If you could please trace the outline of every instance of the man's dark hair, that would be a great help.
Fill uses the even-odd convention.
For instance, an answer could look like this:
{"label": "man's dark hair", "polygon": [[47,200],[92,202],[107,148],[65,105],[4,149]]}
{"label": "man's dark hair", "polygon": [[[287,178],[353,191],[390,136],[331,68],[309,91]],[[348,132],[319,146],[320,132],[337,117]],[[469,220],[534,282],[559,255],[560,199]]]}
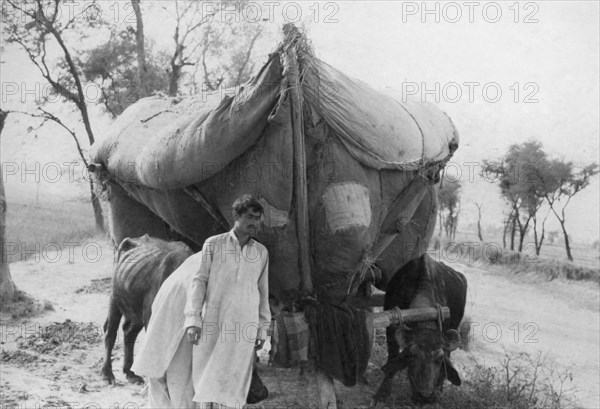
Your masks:
{"label": "man's dark hair", "polygon": [[247,212],[249,208],[250,209],[255,212],[262,214],[264,213],[264,209],[260,202],[253,196],[249,194],[245,194],[236,199],[232,206],[232,210],[235,217],[236,213],[239,217],[240,216]]}

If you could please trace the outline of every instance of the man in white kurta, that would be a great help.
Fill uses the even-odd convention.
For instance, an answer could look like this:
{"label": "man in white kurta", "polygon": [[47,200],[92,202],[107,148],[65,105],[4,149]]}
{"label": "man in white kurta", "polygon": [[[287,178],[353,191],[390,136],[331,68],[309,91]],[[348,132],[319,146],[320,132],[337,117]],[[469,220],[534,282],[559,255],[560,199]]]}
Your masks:
{"label": "man in white kurta", "polygon": [[259,202],[247,194],[233,204],[235,226],[230,232],[208,238],[204,244],[199,268],[193,276],[187,298],[184,327],[189,340],[194,345],[193,352],[192,378],[195,393],[193,400],[199,403],[213,403],[230,408],[242,408],[246,402],[251,380],[255,346],[261,347],[266,337],[271,318],[268,300],[268,254],[266,248],[250,237],[257,232],[263,210]]}

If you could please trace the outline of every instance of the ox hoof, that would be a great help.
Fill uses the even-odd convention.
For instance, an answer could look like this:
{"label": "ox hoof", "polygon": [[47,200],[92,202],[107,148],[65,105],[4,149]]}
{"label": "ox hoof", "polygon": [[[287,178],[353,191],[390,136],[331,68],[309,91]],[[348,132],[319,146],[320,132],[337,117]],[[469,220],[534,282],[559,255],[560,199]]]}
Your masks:
{"label": "ox hoof", "polygon": [[144,379],[140,376],[133,374],[135,373],[131,373],[126,375],[126,378],[129,383],[136,384],[144,384]]}
{"label": "ox hoof", "polygon": [[386,399],[382,400],[376,398],[372,398],[369,403],[369,408],[382,408],[386,407],[385,404],[385,400]]}
{"label": "ox hoof", "polygon": [[107,385],[114,385],[115,383],[115,378],[113,374],[112,373],[108,374],[104,374],[103,372],[102,377],[102,379],[106,386]]}

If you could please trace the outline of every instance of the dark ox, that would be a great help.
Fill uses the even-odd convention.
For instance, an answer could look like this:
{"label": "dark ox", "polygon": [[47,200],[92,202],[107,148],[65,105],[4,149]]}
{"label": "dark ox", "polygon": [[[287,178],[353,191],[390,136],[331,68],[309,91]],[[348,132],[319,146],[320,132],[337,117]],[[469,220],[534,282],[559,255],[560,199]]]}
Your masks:
{"label": "dark ox", "polygon": [[419,258],[412,260],[395,273],[386,290],[384,305],[385,310],[391,309],[397,306],[401,309],[446,306],[450,309],[450,317],[440,324],[439,320],[405,324],[403,328],[398,325],[389,326],[386,331],[388,354],[388,360],[382,369],[385,375],[381,385],[374,397],[375,402],[384,401],[391,393],[391,382],[396,373],[407,368],[412,401],[419,404],[434,403],[442,390],[445,378],[455,385],[461,385],[461,380],[450,360],[450,353],[457,348],[460,342],[460,336],[457,330],[463,317],[466,300],[467,284],[466,278],[460,273],[442,263],[437,262],[425,254]]}
{"label": "dark ox", "polygon": [[[192,250],[183,242],[170,242],[145,235],[139,238],[125,238],[119,246],[117,257],[117,265],[114,272],[112,293],[110,299],[108,316],[104,325],[105,339],[105,357],[101,373],[103,380],[110,384],[116,382],[112,370],[112,351],[115,342],[120,321],[124,317],[123,329],[124,337],[124,356],[123,371],[128,382],[142,384],[144,379],[130,370],[133,362],[134,345],[137,337],[142,328],[146,328],[150,319],[152,303],[161,285],[187,258],[193,254]],[[266,399],[268,392],[257,372],[253,369],[250,389],[246,401],[251,404]]]}
{"label": "dark ox", "polygon": [[139,332],[147,326],[151,315],[151,307],[155,297],[162,283],[172,273],[194,252],[183,242],[169,242],[145,235],[138,238],[125,238],[119,246],[117,256],[117,264],[114,272],[112,293],[110,299],[108,315],[104,325],[105,339],[105,358],[101,373],[103,380],[110,384],[114,383],[115,379],[112,370],[111,357],[120,321],[124,317],[123,327],[124,339],[124,356],[123,371],[128,381],[132,383],[144,383],[143,378],[132,372],[134,345]]}

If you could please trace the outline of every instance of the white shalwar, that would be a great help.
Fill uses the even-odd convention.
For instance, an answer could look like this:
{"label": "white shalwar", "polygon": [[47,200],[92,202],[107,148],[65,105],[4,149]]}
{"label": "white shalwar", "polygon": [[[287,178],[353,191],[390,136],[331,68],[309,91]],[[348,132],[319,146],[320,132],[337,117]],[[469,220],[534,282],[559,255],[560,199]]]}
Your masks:
{"label": "white shalwar", "polygon": [[199,342],[193,349],[193,362],[192,377],[195,394],[193,401],[203,404],[212,402],[224,407],[241,409],[245,404],[250,385],[256,338],[265,339],[271,318],[268,300],[268,253],[264,246],[251,238],[242,249],[235,233],[232,231],[207,239],[202,250],[202,258],[199,268],[193,276],[187,299],[184,328],[195,326],[202,328]]}

